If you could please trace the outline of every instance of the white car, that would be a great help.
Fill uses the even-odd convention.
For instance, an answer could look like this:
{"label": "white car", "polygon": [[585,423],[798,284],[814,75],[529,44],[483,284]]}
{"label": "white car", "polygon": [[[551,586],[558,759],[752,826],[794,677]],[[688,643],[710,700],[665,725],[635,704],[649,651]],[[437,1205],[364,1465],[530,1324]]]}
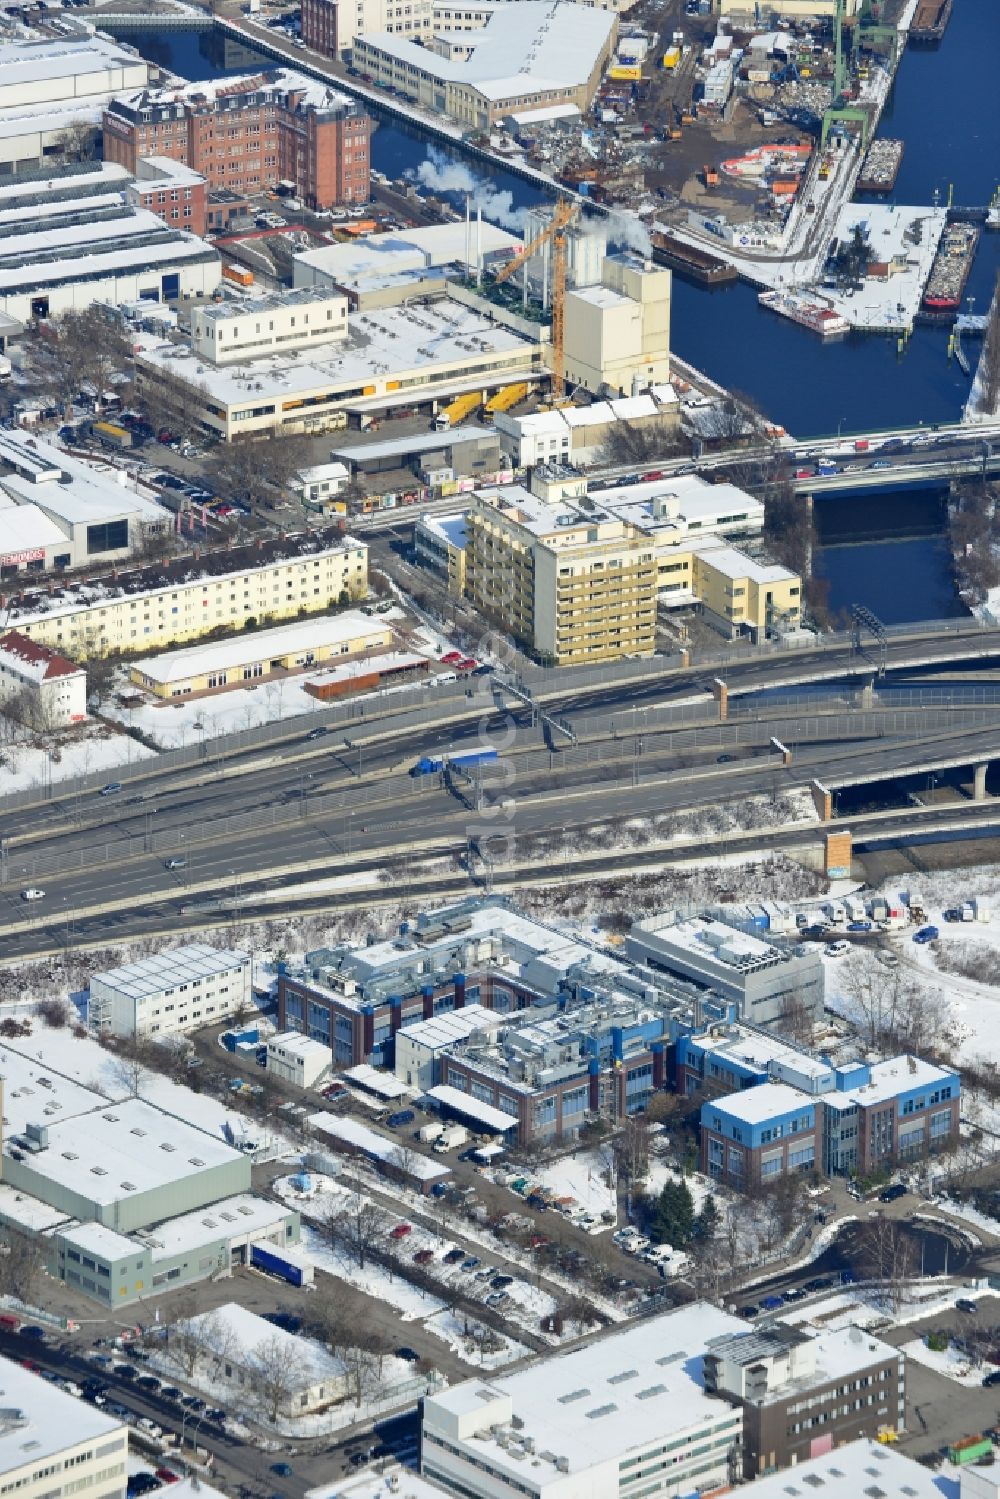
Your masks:
{"label": "white car", "polygon": [[827,956],[834,957],[839,957],[844,955],[851,950],[851,944],[845,940],[839,940],[827,944],[824,950]]}
{"label": "white car", "polygon": [[163,1435],[163,1431],[162,1427],[148,1417],[140,1417],[136,1422],[137,1427],[153,1438],[158,1438]]}
{"label": "white car", "polygon": [[651,1242],[648,1237],[641,1235],[637,1235],[636,1237],[625,1240],[621,1246],[625,1253],[639,1255],[650,1246]]}
{"label": "white car", "polygon": [[22,900],[31,902],[43,899],[45,895],[45,891],[38,888],[30,887],[22,890],[21,895]]}

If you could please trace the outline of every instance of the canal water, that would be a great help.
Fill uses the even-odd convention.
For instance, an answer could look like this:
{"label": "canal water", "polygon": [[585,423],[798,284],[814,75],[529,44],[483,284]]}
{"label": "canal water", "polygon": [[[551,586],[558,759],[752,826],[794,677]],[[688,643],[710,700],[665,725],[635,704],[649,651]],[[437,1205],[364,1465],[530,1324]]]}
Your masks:
{"label": "canal water", "polygon": [[[831,343],[758,307],[755,289],[741,284],[706,290],[674,277],[671,344],[678,354],[727,386],[753,397],[771,417],[799,437],[924,421],[929,424],[959,417],[968,392],[969,380],[947,356],[947,329],[917,327],[901,355],[891,337],[851,335]],[[996,59],[1000,54],[1000,3],[996,0],[957,0],[944,40],[936,49],[908,49],[901,62],[880,133],[903,138],[906,147],[893,199],[900,203],[946,202],[952,183],[955,204],[986,204],[1000,182],[1000,115],[995,102]],[[836,610],[863,601],[889,623],[964,611],[952,587],[950,558],[941,527],[943,508],[939,502],[933,519],[900,536],[899,518],[915,500],[880,495],[865,502],[828,500],[816,505],[821,542],[816,568],[830,580],[830,606]],[[543,200],[544,191],[501,168],[488,173],[454,149],[380,114],[372,145],[372,165],[392,178],[422,170],[431,186],[463,186],[488,177],[487,196],[495,216],[502,217]],[[153,33],[138,29],[128,37],[147,57],[189,79],[208,78],[246,69],[250,52],[209,31]],[[985,311],[1000,262],[1000,234],[984,234],[966,292]],[[849,520],[865,519],[866,540],[841,528]],[[879,534],[871,535],[871,515],[876,515]],[[968,344],[971,357],[978,357],[978,343]]]}

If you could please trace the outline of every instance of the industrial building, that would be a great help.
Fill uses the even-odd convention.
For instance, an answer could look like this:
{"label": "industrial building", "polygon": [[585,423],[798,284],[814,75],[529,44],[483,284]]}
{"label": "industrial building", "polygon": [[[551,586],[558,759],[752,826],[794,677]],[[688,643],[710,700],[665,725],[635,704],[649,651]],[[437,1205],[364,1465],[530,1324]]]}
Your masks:
{"label": "industrial building", "polygon": [[332,527],[260,541],[197,557],[179,557],[157,566],[120,574],[112,580],[68,582],[56,590],[25,590],[4,596],[9,621],[19,632],[83,659],[115,652],[134,653],[153,647],[167,648],[185,640],[196,640],[218,628],[244,629],[248,619],[292,619],[302,612],[323,611],[367,595],[368,546]]}
{"label": "industrial building", "polygon": [[60,728],[84,720],[87,712],[87,686],[85,670],[59,653],[13,630],[0,635],[0,710],[10,714],[14,699],[19,703],[18,717],[28,725],[42,729]]}
{"label": "industrial building", "polygon": [[89,988],[88,1023],[96,1033],[123,1036],[165,1036],[184,1033],[241,1013],[252,1005],[252,966],[250,957],[242,952],[194,943],[148,957],[118,969],[92,975]]}
{"label": "industrial building", "polygon": [[[672,272],[628,252],[603,259],[600,283],[568,290],[565,297],[565,377],[569,386],[579,386],[596,396],[628,397],[669,380],[669,351]],[[587,14],[606,19],[608,12],[594,11]]]}
{"label": "industrial building", "polygon": [[394,631],[356,610],[290,623],[271,630],[243,634],[137,661],[130,666],[130,680],[161,698],[174,698],[224,689],[228,686],[260,683],[277,674],[286,679],[290,673],[334,661],[355,660],[393,645]]}
{"label": "industrial building", "polygon": [[[294,182],[296,194],[314,210],[368,201],[370,194],[369,159],[370,119],[350,96],[312,78],[280,67],[252,75],[186,83],[154,90],[146,89],[114,99],[105,110],[102,121],[105,159],[123,165],[134,176],[141,157],[168,156],[202,174],[210,189],[256,194],[281,181]],[[225,150],[216,144],[225,134]]]}
{"label": "industrial building", "polygon": [[170,530],[174,518],[160,505],[138,493],[118,470],[85,462],[43,438],[18,429],[0,430],[0,579],[8,588],[17,575],[77,569],[93,563],[123,560],[154,535]]}
{"label": "industrial building", "polygon": [[125,1499],[128,1476],[128,1424],[64,1391],[15,1359],[1,1358],[0,1367],[4,1417],[0,1423],[0,1487],[22,1499],[46,1499],[53,1494],[84,1491],[95,1499]]}
{"label": "industrial building", "polygon": [[0,188],[0,309],[25,323],[103,302],[114,305],[145,300],[156,302],[213,293],[221,278],[221,263],[215,249],[182,228],[172,227],[154,214],[127,201],[122,171],[86,163],[84,172],[53,171],[50,177],[6,180]]}
{"label": "industrial building", "polygon": [[476,608],[488,618],[496,620],[542,659],[558,667],[653,654],[655,647],[657,573],[654,549],[649,539],[629,523],[562,503],[552,504],[515,484],[476,495],[466,517],[466,592]]}
{"label": "industrial building", "polygon": [[459,1010],[441,1013],[428,1019],[412,1023],[397,1033],[395,1051],[395,1070],[397,1077],[411,1087],[426,1091],[439,1083],[440,1058],[455,1047],[475,1036],[496,1031],[503,1022],[501,1015],[477,1003],[472,1003]]}
{"label": "industrial building", "polygon": [[516,468],[538,465],[571,464],[586,467],[600,460],[604,446],[621,422],[632,427],[662,430],[666,441],[679,422],[677,396],[670,385],[656,385],[642,395],[596,401],[588,405],[565,405],[549,411],[534,411],[524,415],[498,411],[493,418],[504,450]]}
{"label": "industrial building", "polygon": [[508,0],[494,9],[486,25],[470,31],[442,32],[425,38],[422,45],[403,36],[386,32],[356,36],[352,51],[352,63],[378,86],[392,88],[425,107],[450,116],[467,128],[483,131],[519,109],[575,104],[582,112],[588,110],[614,48],[618,18],[611,13],[557,0]]}
{"label": "industrial building", "polygon": [[473,274],[507,263],[522,247],[521,237],[482,220],[448,223],[367,235],[356,241],[324,246],[295,255],[293,263],[294,287],[341,292],[348,298],[352,310],[366,311],[423,295],[441,294],[454,274]]}
{"label": "industrial building", "polygon": [[[493,482],[504,482],[496,476],[505,472],[497,433],[493,427],[468,426],[437,432],[420,433],[333,449],[331,456],[343,462],[354,478],[373,479],[380,475],[405,473],[426,478],[433,475],[440,484],[477,477]],[[507,483],[513,477],[507,471]]]}
{"label": "industrial building", "polygon": [[223,302],[192,308],[190,323],[191,346],[196,356],[218,365],[259,357],[270,351],[283,353],[312,346],[319,340],[328,343],[347,336],[347,299],[340,295],[300,290],[256,298],[236,304]]}
{"label": "industrial building", "polygon": [[344,413],[361,415],[394,404],[414,405],[471,390],[500,386],[542,367],[541,343],[503,325],[485,310],[466,306],[451,297],[358,315],[349,321],[348,334],[294,351],[218,365],[197,359],[187,345],[142,338],[136,360],[139,384],[152,388],[165,376],[188,383],[194,403],[200,407],[197,421],[210,432],[225,439],[269,432],[317,433],[344,426]]}
{"label": "industrial building", "polygon": [[701,1368],[702,1354],[713,1339],[746,1331],[737,1317],[703,1302],[645,1320],[592,1344],[539,1359],[514,1374],[466,1381],[424,1399],[421,1439],[421,1473],[452,1494],[490,1499],[508,1499],[512,1492],[562,1499],[607,1499],[632,1493],[668,1497],[723,1489],[739,1474],[743,1413],[706,1389]]}
{"label": "industrial building", "polygon": [[624,946],[629,959],[670,972],[735,1003],[739,1018],[756,1026],[775,1026],[794,1013],[816,1020],[823,1011],[824,979],[822,958],[817,948],[790,944],[778,938],[767,941],[714,918],[698,917],[683,919],[673,911],[634,922]]}

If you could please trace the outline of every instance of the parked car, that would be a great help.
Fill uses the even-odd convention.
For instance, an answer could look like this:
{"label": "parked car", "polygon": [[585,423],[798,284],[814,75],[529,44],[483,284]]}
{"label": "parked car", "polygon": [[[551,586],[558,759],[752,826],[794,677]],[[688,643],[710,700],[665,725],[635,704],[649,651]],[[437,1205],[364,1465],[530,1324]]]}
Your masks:
{"label": "parked car", "polygon": [[841,957],[848,953],[851,949],[851,944],[843,938],[827,944],[824,949],[826,955],[832,957]]}
{"label": "parked car", "polygon": [[991,1372],[984,1377],[982,1381],[983,1387],[991,1387],[1000,1384],[1000,1368]]}
{"label": "parked car", "polygon": [[413,1257],[414,1263],[421,1265],[425,1265],[429,1263],[433,1260],[434,1256],[433,1250],[427,1248],[416,1251]]}
{"label": "parked car", "polygon": [[412,1348],[404,1345],[399,1347],[395,1351],[395,1357],[408,1362],[419,1362],[421,1356]]}
{"label": "parked car", "polygon": [[459,1263],[465,1258],[465,1251],[459,1248],[455,1248],[447,1252],[443,1257],[443,1262],[447,1264],[454,1264]]}
{"label": "parked car", "polygon": [[977,1310],[976,1302],[968,1298],[958,1298],[955,1303],[956,1308],[961,1311],[968,1314],[975,1314]]}
{"label": "parked car", "polygon": [[949,923],[960,922],[962,919],[962,912],[960,908],[951,908],[944,910],[943,915],[944,920]]}
{"label": "parked car", "polygon": [[284,1461],[280,1461],[271,1465],[271,1471],[277,1475],[283,1477],[289,1477],[293,1475],[293,1470],[290,1464]]}
{"label": "parked car", "polygon": [[848,932],[870,932],[873,928],[872,922],[868,920],[857,920],[848,923],[846,929]]}
{"label": "parked car", "polygon": [[408,1223],[398,1223],[390,1232],[389,1237],[394,1240],[400,1240],[409,1235],[412,1231],[412,1225]]}
{"label": "parked car", "polygon": [[918,944],[923,945],[935,940],[939,937],[939,930],[936,926],[928,925],[919,929],[913,936],[913,941]]}
{"label": "parked car", "polygon": [[886,1203],[890,1203],[899,1199],[907,1194],[907,1187],[902,1183],[897,1182],[890,1185],[879,1193],[879,1201]]}
{"label": "parked car", "polygon": [[785,1297],[777,1293],[763,1298],[760,1303],[760,1306],[763,1311],[770,1311],[779,1309],[785,1304]]}

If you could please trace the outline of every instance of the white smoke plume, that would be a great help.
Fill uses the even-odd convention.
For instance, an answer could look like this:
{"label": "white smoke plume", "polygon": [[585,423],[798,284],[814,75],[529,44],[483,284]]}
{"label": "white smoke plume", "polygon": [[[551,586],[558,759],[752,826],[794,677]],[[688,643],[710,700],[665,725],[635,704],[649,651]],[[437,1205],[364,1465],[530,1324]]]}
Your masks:
{"label": "white smoke plume", "polygon": [[[510,231],[524,232],[527,209],[515,208],[510,190],[497,190],[488,179],[477,177],[464,163],[451,159],[443,152],[432,147],[424,161],[409,174],[417,184],[432,193],[446,193],[468,196],[474,210],[481,209],[484,217]],[[633,250],[645,257],[651,256],[652,244],[645,225],[635,216],[619,209],[593,218],[594,229],[605,232],[610,244]]]}
{"label": "white smoke plume", "polygon": [[481,209],[485,218],[513,232],[523,230],[526,210],[514,208],[512,193],[508,190],[497,190],[487,179],[477,178],[465,164],[450,159],[442,152],[431,148],[426,159],[410,174],[418,185],[433,193],[449,193],[469,196],[473,209]]}

